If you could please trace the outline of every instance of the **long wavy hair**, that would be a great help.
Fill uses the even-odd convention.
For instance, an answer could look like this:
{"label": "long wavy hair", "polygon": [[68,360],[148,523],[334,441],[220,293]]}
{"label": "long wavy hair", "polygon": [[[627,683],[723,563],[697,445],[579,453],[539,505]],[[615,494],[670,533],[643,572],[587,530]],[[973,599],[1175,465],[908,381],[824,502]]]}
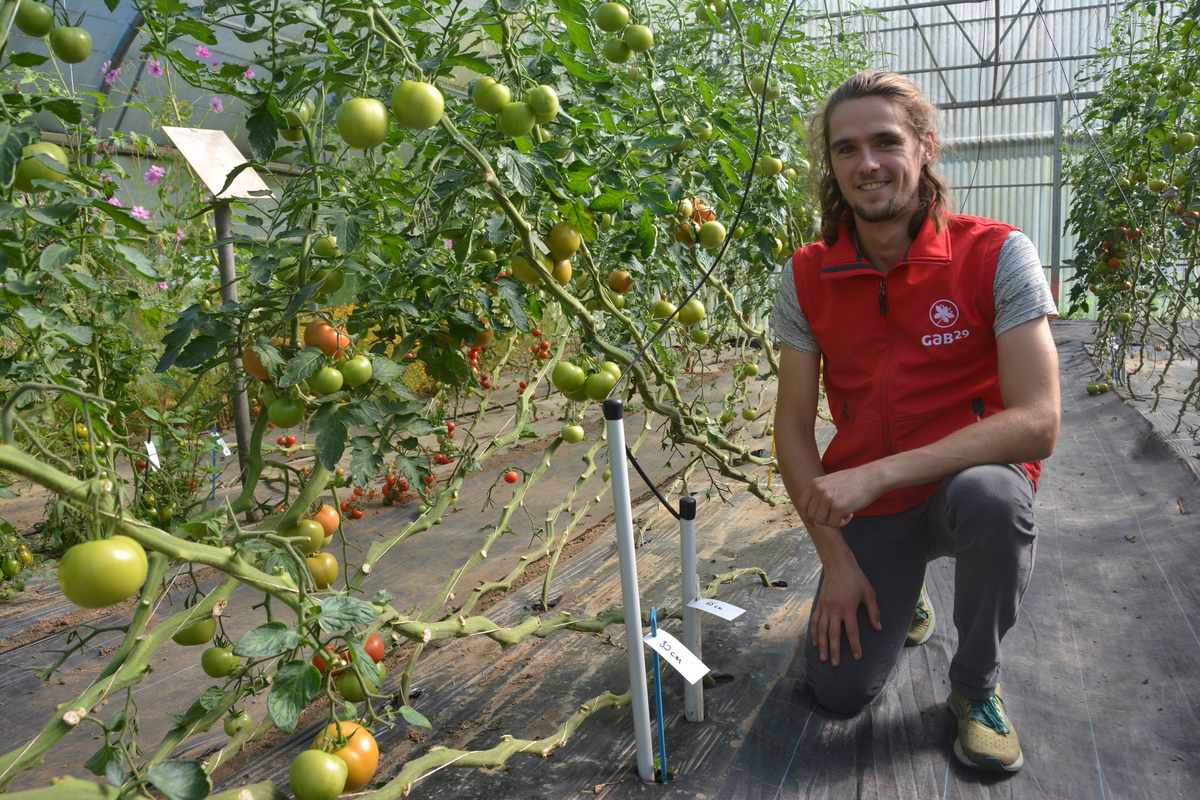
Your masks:
{"label": "long wavy hair", "polygon": [[841,104],[848,101],[873,96],[885,97],[901,107],[920,139],[931,138],[933,149],[929,162],[922,167],[918,187],[919,205],[910,222],[909,235],[915,239],[926,217],[933,209],[935,230],[941,232],[946,225],[951,203],[949,188],[935,171],[934,166],[942,150],[941,138],[937,135],[939,116],[937,109],[911,80],[895,73],[878,70],[867,70],[854,75],[841,84],[818,109],[809,125],[808,138],[813,164],[822,164],[823,170],[816,181],[821,217],[821,235],[826,244],[832,244],[837,240],[839,225],[852,211],[841,191],[834,174],[830,152],[829,121],[833,111]]}

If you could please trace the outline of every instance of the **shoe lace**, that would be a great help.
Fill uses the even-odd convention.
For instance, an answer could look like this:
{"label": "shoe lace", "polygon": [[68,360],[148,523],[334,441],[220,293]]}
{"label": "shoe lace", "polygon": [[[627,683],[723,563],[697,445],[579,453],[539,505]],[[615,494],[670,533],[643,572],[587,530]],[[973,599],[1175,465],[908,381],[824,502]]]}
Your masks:
{"label": "shoe lace", "polygon": [[975,720],[1003,735],[1009,734],[1012,730],[1005,722],[1001,714],[1002,702],[994,696],[985,700],[969,700],[970,711]]}
{"label": "shoe lace", "polygon": [[923,603],[919,603],[916,607],[914,616],[923,621],[927,621],[931,618],[931,614]]}

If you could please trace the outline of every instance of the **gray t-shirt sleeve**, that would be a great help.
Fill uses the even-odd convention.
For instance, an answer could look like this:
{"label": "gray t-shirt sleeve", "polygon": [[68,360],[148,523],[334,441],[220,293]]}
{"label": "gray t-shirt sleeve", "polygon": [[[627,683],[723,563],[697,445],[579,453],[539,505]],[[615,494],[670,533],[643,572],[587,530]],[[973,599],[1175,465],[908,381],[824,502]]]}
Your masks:
{"label": "gray t-shirt sleeve", "polygon": [[1021,231],[1014,231],[1006,238],[999,255],[994,282],[994,299],[995,303],[994,334],[998,335],[1022,323],[1048,314],[1051,320],[1058,318],[1057,307],[1046,280],[1040,257],[1030,239]]}
{"label": "gray t-shirt sleeve", "polygon": [[776,339],[801,352],[816,354],[821,352],[812,333],[810,326],[799,305],[793,272],[790,263],[785,265],[780,275],[779,287],[773,311],[771,315],[771,323]]}

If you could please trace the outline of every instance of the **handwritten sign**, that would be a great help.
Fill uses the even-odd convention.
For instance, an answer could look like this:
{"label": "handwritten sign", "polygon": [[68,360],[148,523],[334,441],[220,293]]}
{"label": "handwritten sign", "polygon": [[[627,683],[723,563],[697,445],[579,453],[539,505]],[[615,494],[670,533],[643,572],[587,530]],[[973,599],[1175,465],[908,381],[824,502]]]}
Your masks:
{"label": "handwritten sign", "polygon": [[148,440],[145,444],[150,465],[156,470],[160,469],[160,462],[156,447],[153,442]]}
{"label": "handwritten sign", "polygon": [[690,684],[694,684],[701,680],[709,671],[706,665],[693,655],[682,643],[660,628],[657,635],[647,635],[642,640],[662,656],[664,661],[677,670]]}
{"label": "handwritten sign", "polygon": [[704,611],[726,620],[734,620],[745,612],[745,610],[731,604],[714,599],[699,598],[688,603],[688,607]]}

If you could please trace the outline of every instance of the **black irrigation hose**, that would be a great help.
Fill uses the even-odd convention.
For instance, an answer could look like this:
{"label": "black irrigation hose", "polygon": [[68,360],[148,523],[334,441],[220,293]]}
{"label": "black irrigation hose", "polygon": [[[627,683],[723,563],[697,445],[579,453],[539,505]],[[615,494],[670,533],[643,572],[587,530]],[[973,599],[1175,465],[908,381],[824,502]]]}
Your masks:
{"label": "black irrigation hose", "polygon": [[[761,147],[766,105],[766,95],[770,80],[774,58],[784,28],[795,8],[796,0],[791,0],[773,40],[764,73],[764,86],[759,98],[759,104],[755,143],[744,191],[737,211],[729,228],[730,234],[737,227],[747,204]],[[667,329],[670,323],[684,306],[694,297],[720,263],[729,247],[733,237],[727,236],[711,266],[669,317],[665,319],[624,369],[606,398],[611,397],[646,351]],[[669,512],[678,519],[679,514],[664,497],[642,469],[627,447],[627,456],[643,480]]]}

